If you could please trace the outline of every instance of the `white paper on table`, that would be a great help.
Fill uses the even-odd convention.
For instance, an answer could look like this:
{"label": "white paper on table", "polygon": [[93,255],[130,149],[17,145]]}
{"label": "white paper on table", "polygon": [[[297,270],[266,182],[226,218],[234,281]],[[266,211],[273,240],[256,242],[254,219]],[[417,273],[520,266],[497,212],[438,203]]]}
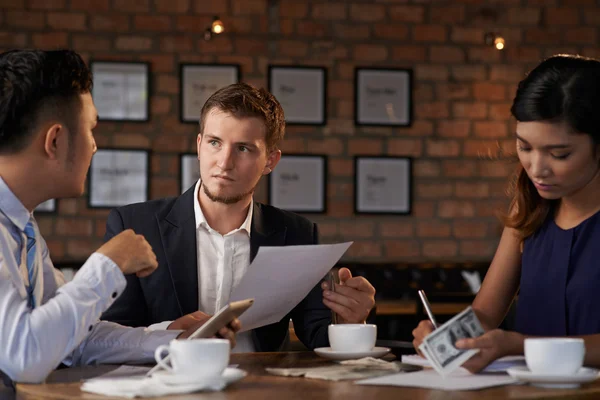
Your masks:
{"label": "white paper on table", "polygon": [[300,302],[340,259],[353,242],[347,242],[331,245],[310,245],[294,246],[260,247],[256,256],[239,285],[235,288],[229,301],[236,301],[254,297],[254,303],[240,318],[242,325],[242,332],[280,321],[287,314]]}
{"label": "white paper on table", "polygon": [[[508,370],[508,368],[519,366],[526,366],[526,364],[524,356],[506,356],[498,359],[493,362],[484,369],[483,372],[504,372]],[[430,362],[426,359],[418,355],[414,354],[415,355],[402,355],[401,362],[404,363],[424,367],[431,367]]]}
{"label": "white paper on table", "polygon": [[409,387],[415,387],[449,391],[458,390],[475,390],[516,383],[517,380],[504,373],[486,373],[472,374],[461,368],[443,377],[434,370],[430,369],[408,373],[401,373],[363,380],[354,383],[364,385],[398,386]]}

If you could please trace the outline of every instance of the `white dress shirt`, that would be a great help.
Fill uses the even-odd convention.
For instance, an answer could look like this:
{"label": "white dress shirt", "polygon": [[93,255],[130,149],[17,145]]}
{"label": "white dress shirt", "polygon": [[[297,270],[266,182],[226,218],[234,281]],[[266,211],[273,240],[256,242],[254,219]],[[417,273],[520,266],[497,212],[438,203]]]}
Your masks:
{"label": "white dress shirt", "polygon": [[70,282],[65,284],[62,274],[53,266],[46,243],[40,234],[36,223],[33,219],[36,236],[36,257],[37,279],[34,290],[36,305],[34,309],[29,308],[26,286],[30,284],[22,274],[26,261],[23,251],[25,237],[23,231],[32,216],[0,177],[0,371],[14,381],[25,382],[40,382],[62,362],[69,365],[104,363],[149,362],[154,361],[154,350],[158,345],[167,343],[178,335],[179,331],[160,331],[152,332],[143,328],[130,328],[106,321],[99,322],[99,317],[125,288],[126,280],[117,265],[107,257],[98,253],[93,253]]}
{"label": "white dress shirt", "polygon": [[[250,263],[250,237],[253,209],[253,203],[251,203],[245,220],[240,227],[226,234],[222,235],[210,227],[203,213],[198,200],[198,196],[201,185],[200,179],[195,185],[194,198],[194,208],[196,232],[199,310],[209,315],[213,315],[228,303],[232,292],[238,285],[245,274]],[[255,352],[251,331],[236,334],[236,345],[232,352]],[[150,329],[166,329],[172,320],[150,325]]]}

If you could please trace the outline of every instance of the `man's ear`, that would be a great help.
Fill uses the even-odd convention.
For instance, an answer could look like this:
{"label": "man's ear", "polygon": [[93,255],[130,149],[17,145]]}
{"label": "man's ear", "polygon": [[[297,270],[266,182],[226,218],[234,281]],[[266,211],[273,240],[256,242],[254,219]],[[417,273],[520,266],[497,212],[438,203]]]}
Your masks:
{"label": "man's ear", "polygon": [[197,154],[199,160],[200,154],[200,148],[202,141],[202,133],[198,133],[197,138]]}
{"label": "man's ear", "polygon": [[50,159],[54,160],[58,158],[58,154],[62,148],[68,146],[67,139],[67,134],[66,129],[63,125],[56,123],[51,123],[45,131],[43,136],[44,150],[45,155]]}
{"label": "man's ear", "polygon": [[277,149],[275,149],[270,152],[267,158],[267,162],[265,167],[263,171],[263,175],[267,175],[271,173],[274,169],[280,160],[281,158],[281,150]]}

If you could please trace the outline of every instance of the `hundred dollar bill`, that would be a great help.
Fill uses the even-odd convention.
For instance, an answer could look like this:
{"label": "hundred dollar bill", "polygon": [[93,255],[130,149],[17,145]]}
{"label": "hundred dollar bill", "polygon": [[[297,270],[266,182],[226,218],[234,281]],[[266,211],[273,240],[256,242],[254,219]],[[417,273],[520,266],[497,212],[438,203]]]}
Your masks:
{"label": "hundred dollar bill", "polygon": [[434,369],[442,375],[446,375],[450,373],[460,366],[479,351],[478,349],[463,350],[455,347],[455,343],[460,339],[477,337],[483,335],[484,331],[472,308],[469,307],[448,321],[424,338],[423,342],[419,348],[425,356],[431,363]]}

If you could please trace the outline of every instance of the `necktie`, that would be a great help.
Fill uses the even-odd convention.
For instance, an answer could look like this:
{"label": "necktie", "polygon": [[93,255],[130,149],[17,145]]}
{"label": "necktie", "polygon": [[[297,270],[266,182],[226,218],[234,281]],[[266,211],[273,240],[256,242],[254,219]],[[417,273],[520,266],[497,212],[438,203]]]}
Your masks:
{"label": "necktie", "polygon": [[31,308],[33,309],[35,306],[34,289],[37,276],[37,272],[35,263],[36,247],[35,233],[33,224],[30,220],[26,225],[24,232],[27,238],[27,255],[26,264],[28,273],[29,283],[28,290],[28,295]]}

